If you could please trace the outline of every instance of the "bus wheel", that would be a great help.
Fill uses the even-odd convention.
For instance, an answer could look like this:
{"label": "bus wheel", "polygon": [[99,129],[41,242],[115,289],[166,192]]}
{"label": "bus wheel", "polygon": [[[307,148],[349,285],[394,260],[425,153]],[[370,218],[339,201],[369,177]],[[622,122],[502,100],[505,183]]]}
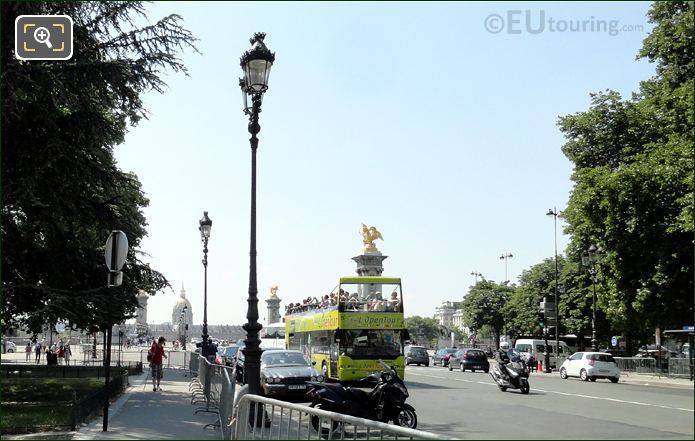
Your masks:
{"label": "bus wheel", "polygon": [[325,361],[322,362],[321,372],[325,380],[329,379],[328,378],[328,369],[327,365]]}

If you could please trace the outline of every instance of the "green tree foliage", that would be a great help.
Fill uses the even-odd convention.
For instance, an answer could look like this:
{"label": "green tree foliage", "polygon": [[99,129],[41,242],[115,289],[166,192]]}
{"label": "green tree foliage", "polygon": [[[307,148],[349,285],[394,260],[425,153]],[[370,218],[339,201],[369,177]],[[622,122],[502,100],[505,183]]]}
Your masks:
{"label": "green tree foliage", "polygon": [[504,284],[498,284],[493,281],[487,280],[482,280],[472,287],[467,295],[463,299],[462,307],[464,316],[464,322],[466,326],[473,330],[481,330],[485,325],[491,329],[495,339],[495,344],[499,346],[499,339],[503,329],[508,319],[507,308],[507,304],[515,288]]}
{"label": "green tree foliage", "polygon": [[431,342],[439,337],[439,324],[435,319],[426,317],[416,316],[412,316],[405,319],[405,325],[409,332],[412,341],[416,341],[423,337],[427,342]]}
{"label": "green tree foliage", "polygon": [[[123,142],[127,127],[138,122],[146,113],[140,95],[149,90],[163,91],[165,86],[161,77],[167,68],[185,73],[186,69],[177,56],[178,51],[193,44],[193,36],[179,25],[181,17],[172,14],[151,25],[140,26],[146,19],[142,2],[2,2],[2,75],[1,79],[2,95],[2,297],[1,310],[3,325],[10,327],[23,326],[36,333],[44,322],[68,321],[72,327],[86,329],[93,325],[119,322],[133,313],[137,305],[136,294],[139,288],[152,294],[168,285],[165,278],[140,260],[142,254],[138,249],[147,224],[141,209],[149,204],[136,175],[119,170],[113,156],[113,147]],[[19,14],[67,14],[73,18],[74,54],[72,60],[55,62],[21,61],[13,58],[14,20]],[[130,247],[122,287],[106,289],[106,270],[103,256],[105,240],[113,229],[125,231]]]}
{"label": "green tree foliage", "polygon": [[[560,118],[559,125],[567,140],[562,152],[576,165],[572,177],[575,184],[564,216],[568,225],[565,231],[573,236],[567,253],[573,261],[579,262],[581,253],[592,243],[599,243],[608,253],[601,266],[598,306],[606,314],[615,330],[640,338],[646,337],[654,327],[677,327],[693,321],[693,98],[695,66],[693,60],[693,2],[654,2],[648,17],[655,27],[645,41],[639,56],[656,63],[656,76],[641,83],[640,92],[625,101],[614,90],[593,94],[590,110]],[[636,335],[637,322],[642,334]],[[587,275],[585,285],[591,284]]]}

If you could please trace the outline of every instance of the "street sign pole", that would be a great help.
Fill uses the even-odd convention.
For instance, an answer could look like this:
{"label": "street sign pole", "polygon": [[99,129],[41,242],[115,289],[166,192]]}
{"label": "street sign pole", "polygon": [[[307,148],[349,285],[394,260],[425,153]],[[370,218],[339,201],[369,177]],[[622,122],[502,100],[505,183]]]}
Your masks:
{"label": "street sign pole", "polygon": [[[117,230],[113,230],[107,240],[105,248],[105,261],[109,271],[107,279],[107,287],[115,287],[122,285],[122,274],[121,270],[125,262],[128,249],[128,241],[126,235],[121,231]],[[108,421],[110,381],[111,348],[113,323],[107,323],[105,331],[104,359],[105,361],[105,388],[103,414],[103,431],[107,431],[108,427]]]}

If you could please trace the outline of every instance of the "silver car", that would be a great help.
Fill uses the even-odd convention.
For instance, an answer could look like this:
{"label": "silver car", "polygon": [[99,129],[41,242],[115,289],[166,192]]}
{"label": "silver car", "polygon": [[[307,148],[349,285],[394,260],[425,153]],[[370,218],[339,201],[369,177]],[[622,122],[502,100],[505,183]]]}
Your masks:
{"label": "silver car", "polygon": [[294,396],[302,396],[306,393],[307,387],[307,381],[324,381],[324,377],[314,367],[315,362],[311,362],[304,356],[302,352],[294,350],[265,350],[261,357],[261,385],[265,395],[274,397],[281,396],[285,397]]}

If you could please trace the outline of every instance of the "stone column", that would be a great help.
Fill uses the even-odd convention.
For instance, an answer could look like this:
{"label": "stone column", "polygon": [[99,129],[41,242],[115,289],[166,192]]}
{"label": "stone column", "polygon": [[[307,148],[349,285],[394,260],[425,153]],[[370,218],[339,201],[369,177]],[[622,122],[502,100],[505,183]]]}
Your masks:
{"label": "stone column", "polygon": [[[383,272],[383,261],[389,256],[384,256],[378,251],[374,252],[365,252],[364,254],[356,256],[351,259],[357,263],[356,273],[360,276],[381,276]],[[359,297],[363,300],[368,298],[370,294],[373,294],[378,291],[384,296],[381,284],[370,284],[368,285],[360,285],[358,288]]]}
{"label": "stone column", "polygon": [[280,305],[281,299],[277,297],[277,286],[271,288],[271,296],[265,300],[267,304],[267,324],[277,323],[281,321],[280,309]]}

